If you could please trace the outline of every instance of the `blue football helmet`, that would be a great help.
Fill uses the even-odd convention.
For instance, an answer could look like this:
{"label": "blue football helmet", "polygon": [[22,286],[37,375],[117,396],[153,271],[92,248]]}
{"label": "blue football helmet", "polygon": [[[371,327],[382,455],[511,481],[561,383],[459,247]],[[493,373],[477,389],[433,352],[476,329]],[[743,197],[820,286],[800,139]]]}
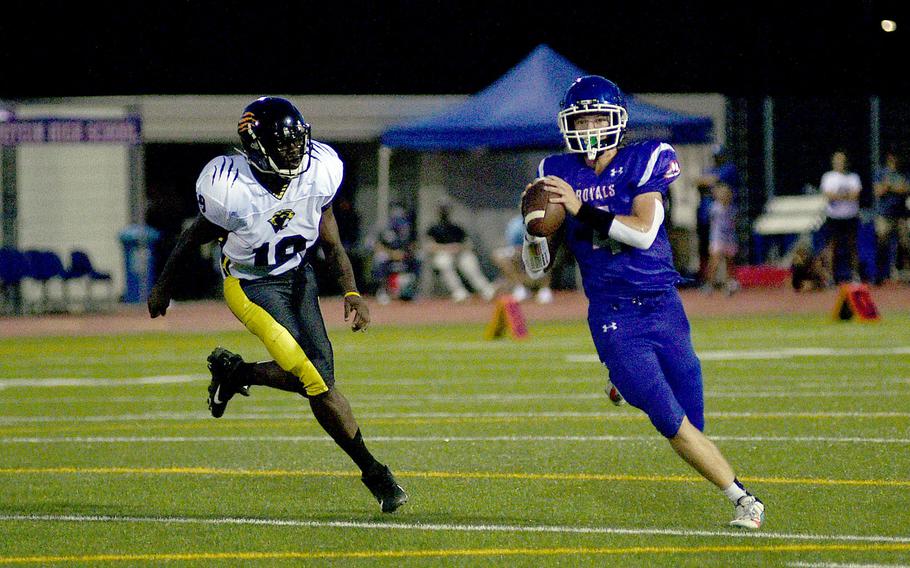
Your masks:
{"label": "blue football helmet", "polygon": [[292,179],[298,176],[309,167],[312,147],[310,128],[297,108],[288,100],[276,97],[261,97],[248,105],[244,110],[238,125],[238,132],[241,140],[243,153],[254,168],[264,173],[276,175],[286,179]]}
{"label": "blue football helmet", "polygon": [[[584,153],[593,161],[600,152],[617,147],[622,139],[627,125],[628,117],[624,95],[617,85],[601,76],[590,75],[577,78],[568,89],[561,104],[562,109],[558,114],[558,120],[568,151],[578,153]],[[599,115],[604,118],[603,125],[581,129],[576,128],[576,119],[585,115]]]}

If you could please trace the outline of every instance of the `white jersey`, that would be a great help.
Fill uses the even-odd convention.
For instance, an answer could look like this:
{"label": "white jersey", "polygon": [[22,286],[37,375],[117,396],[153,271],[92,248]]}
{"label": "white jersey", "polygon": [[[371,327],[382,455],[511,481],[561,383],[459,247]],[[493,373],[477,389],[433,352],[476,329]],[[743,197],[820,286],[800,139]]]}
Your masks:
{"label": "white jersey", "polygon": [[299,176],[293,179],[280,197],[269,192],[255,178],[245,157],[241,155],[221,156],[214,159],[205,166],[196,183],[197,200],[200,212],[211,222],[227,230],[229,234],[222,246],[222,266],[224,275],[245,279],[254,279],[262,276],[282,274],[300,265],[305,252],[317,239],[323,209],[330,205],[342,181],[343,163],[332,148],[314,140],[309,168]]}
{"label": "white jersey", "polygon": [[840,219],[849,219],[857,216],[859,212],[859,201],[852,199],[846,199],[847,197],[859,195],[862,188],[859,176],[855,173],[843,173],[831,170],[823,174],[820,185],[821,192],[833,199],[827,203],[826,213],[829,218]]}

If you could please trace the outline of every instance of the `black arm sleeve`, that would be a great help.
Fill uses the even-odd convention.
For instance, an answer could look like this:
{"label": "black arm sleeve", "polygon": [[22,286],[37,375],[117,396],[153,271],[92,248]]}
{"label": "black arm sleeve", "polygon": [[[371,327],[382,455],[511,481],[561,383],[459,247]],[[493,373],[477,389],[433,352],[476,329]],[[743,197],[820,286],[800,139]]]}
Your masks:
{"label": "black arm sleeve", "polygon": [[580,207],[576,217],[580,221],[589,227],[596,230],[606,236],[615,218],[614,214],[592,206],[584,202]]}

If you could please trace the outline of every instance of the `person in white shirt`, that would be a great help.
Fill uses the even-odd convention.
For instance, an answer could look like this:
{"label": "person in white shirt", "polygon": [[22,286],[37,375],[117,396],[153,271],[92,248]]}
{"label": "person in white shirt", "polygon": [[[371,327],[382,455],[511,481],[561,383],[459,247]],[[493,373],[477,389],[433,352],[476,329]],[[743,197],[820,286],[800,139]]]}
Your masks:
{"label": "person in white shirt", "polygon": [[[827,201],[826,213],[827,218],[822,230],[827,243],[825,253],[830,256],[834,274],[835,282],[851,281],[860,274],[857,247],[857,237],[859,226],[859,201],[862,185],[858,174],[848,171],[848,160],[844,151],[835,151],[831,158],[832,169],[824,174],[821,179],[820,188]],[[849,273],[837,270],[839,258],[846,256],[849,260]]]}
{"label": "person in white shirt", "polygon": [[199,213],[193,224],[182,233],[149,296],[148,307],[151,318],[165,315],[185,252],[217,238],[221,244],[225,302],[237,318],[260,339],[274,360],[253,363],[219,346],[207,357],[211,377],[208,405],[214,418],[222,417],[228,402],[237,393],[248,397],[250,385],[262,385],[307,397],[316,420],[362,471],[362,480],[385,512],[392,512],[409,500],[387,466],[376,460],[365,445],[348,401],[335,386],[333,352],[319,306],[316,279],[306,252],[319,241],[327,263],[344,292],[344,320],[352,318],[352,331],[365,330],[371,321],[368,306],[357,290],[352,267],[341,240],[331,205],[343,177],[343,163],[330,146],[311,139],[311,129],[297,108],[285,98],[263,97],[246,106],[237,129],[242,145],[241,153],[216,157],[204,167],[195,185]]}

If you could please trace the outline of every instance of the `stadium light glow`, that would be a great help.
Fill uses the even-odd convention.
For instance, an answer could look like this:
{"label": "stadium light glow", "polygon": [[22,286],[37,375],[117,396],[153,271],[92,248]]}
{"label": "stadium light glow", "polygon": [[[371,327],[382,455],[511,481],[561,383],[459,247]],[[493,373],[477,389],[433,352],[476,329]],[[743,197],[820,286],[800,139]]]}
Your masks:
{"label": "stadium light glow", "polygon": [[894,32],[897,26],[895,21],[891,20],[882,20],[881,25],[882,29],[886,32]]}

